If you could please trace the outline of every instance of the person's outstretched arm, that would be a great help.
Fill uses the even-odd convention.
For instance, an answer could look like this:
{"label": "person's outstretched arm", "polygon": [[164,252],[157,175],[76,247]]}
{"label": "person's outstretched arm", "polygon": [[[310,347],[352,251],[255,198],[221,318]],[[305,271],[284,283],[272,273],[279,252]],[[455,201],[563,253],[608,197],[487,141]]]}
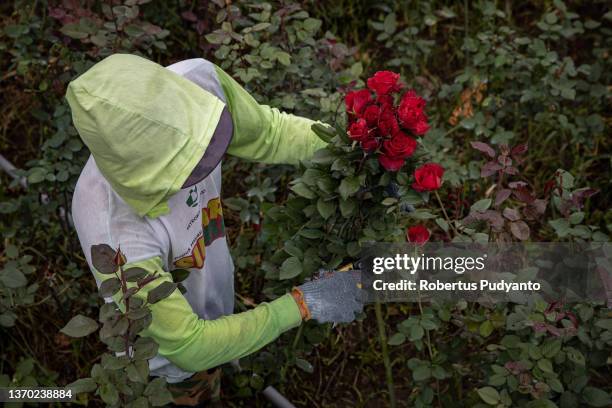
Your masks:
{"label": "person's outstretched arm", "polygon": [[[302,318],[298,305],[290,293],[268,303],[262,303],[253,309],[245,312],[226,316],[211,320],[200,319],[194,312],[178,288],[168,297],[150,306],[152,314],[152,321],[149,327],[143,331],[141,335],[153,338],[159,345],[159,353],[177,366],[184,370],[195,372],[211,368],[255,352],[277,338],[280,334],[301,324]],[[151,273],[158,273],[160,277],[140,290],[135,296],[145,300],[148,292],[165,281],[172,281],[171,274],[163,270],[160,257],[127,264],[123,268],[140,267]],[[123,308],[119,293],[112,298]],[[97,277],[102,280],[107,279],[110,275],[102,275],[96,271]]]}
{"label": "person's outstretched arm", "polygon": [[326,143],[322,140],[311,130],[311,126],[315,121],[305,118],[285,113],[266,105],[261,105],[238,83],[220,68],[216,66],[216,72],[226,97],[228,109],[232,115],[234,128],[234,136],[228,150],[229,154],[249,160],[273,164],[296,164],[301,160],[309,159],[315,151],[325,147]]}

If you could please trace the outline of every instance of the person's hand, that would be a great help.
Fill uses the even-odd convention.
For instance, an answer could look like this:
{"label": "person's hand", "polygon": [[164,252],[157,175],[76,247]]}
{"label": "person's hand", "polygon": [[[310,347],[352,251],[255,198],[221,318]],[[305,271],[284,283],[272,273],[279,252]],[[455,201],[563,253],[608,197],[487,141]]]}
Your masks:
{"label": "person's hand", "polygon": [[361,272],[356,270],[343,272],[339,271],[325,272],[321,273],[319,278],[305,283],[295,289],[294,297],[302,312],[303,317],[311,318],[321,323],[329,322],[338,323],[346,323],[355,320],[355,314],[363,310],[363,302],[361,284]]}

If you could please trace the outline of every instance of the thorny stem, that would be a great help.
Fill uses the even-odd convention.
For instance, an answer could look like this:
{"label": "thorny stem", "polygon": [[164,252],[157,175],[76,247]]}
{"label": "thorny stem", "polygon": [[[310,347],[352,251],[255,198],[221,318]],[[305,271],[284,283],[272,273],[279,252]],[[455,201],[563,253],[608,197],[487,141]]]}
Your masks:
{"label": "thorny stem", "polygon": [[[130,319],[128,319],[128,327],[126,332],[124,336],[125,344],[125,355],[131,360],[129,349],[129,340],[131,325]],[[124,297],[128,290],[127,286],[127,282],[123,268],[120,264],[119,266],[120,278],[121,282],[121,286]],[[130,298],[128,297],[124,299],[126,310],[125,308],[125,312],[126,318],[130,310]]]}
{"label": "thorny stem", "polygon": [[386,334],[385,327],[385,323],[383,319],[381,305],[378,300],[375,304],[375,311],[378,325],[379,337],[383,356],[383,360],[385,368],[387,386],[388,386],[390,408],[396,408],[396,401],[394,389],[392,370],[388,349],[387,344]]}
{"label": "thorny stem", "polygon": [[[442,210],[444,216],[449,225],[451,226],[456,235],[460,235],[459,234],[455,226],[451,221],[447,213],[439,195],[437,191],[438,190],[434,191],[434,192],[440,207]],[[449,234],[447,230],[447,234],[451,239],[450,234]]]}

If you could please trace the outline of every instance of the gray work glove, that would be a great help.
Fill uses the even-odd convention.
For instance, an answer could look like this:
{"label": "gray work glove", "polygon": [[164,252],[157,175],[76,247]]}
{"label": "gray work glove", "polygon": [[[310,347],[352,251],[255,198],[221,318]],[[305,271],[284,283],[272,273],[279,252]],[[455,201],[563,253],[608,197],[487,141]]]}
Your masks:
{"label": "gray work glove", "polygon": [[355,314],[363,310],[363,301],[361,285],[361,271],[353,270],[344,272],[339,271],[325,272],[320,274],[320,278],[307,282],[297,288],[303,293],[304,300],[312,318],[320,323],[330,322],[337,323],[346,323],[355,320]]}

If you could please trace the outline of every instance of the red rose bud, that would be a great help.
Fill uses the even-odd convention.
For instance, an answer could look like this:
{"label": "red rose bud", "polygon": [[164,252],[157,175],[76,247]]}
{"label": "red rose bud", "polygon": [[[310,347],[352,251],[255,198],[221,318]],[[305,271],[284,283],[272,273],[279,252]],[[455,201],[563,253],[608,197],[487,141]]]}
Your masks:
{"label": "red rose bud", "polygon": [[400,158],[404,159],[411,156],[414,152],[416,150],[417,144],[416,140],[406,135],[400,131],[397,131],[390,140],[389,138],[383,142],[383,151],[387,156],[391,157]]}
{"label": "red rose bud", "polygon": [[374,137],[364,140],[361,141],[361,146],[363,150],[370,152],[375,150],[379,147],[379,143]]}
{"label": "red rose bud", "polygon": [[363,114],[363,117],[366,121],[369,126],[374,126],[377,124],[380,114],[380,110],[379,106],[375,104],[370,104],[365,110]]}
{"label": "red rose bud", "polygon": [[348,133],[349,137],[353,140],[357,141],[361,141],[365,140],[369,138],[369,132],[367,124],[365,119],[358,119],[357,121],[350,125]]}
{"label": "red rose bud", "polygon": [[417,168],[414,173],[415,181],[412,185],[413,189],[420,192],[438,190],[441,186],[444,172],[444,168],[438,164],[434,163],[427,163]]}
{"label": "red rose bud", "polygon": [[349,114],[353,114],[358,116],[362,114],[364,110],[367,105],[371,100],[371,95],[369,90],[365,89],[364,90],[354,91],[349,92],[345,97],[345,101],[346,109]]}
{"label": "red rose bud", "polygon": [[114,256],[114,264],[118,266],[122,266],[126,264],[126,258],[119,247],[116,252]]}
{"label": "red rose bud", "polygon": [[429,241],[430,233],[427,228],[422,225],[416,225],[408,228],[407,233],[407,238],[409,242],[421,245]]}
{"label": "red rose bud", "polygon": [[427,117],[423,110],[426,104],[424,99],[418,96],[412,89],[404,94],[398,108],[398,115],[400,123],[403,127],[410,130],[416,134],[421,135],[428,130],[427,122]]}
{"label": "red rose bud", "polygon": [[380,135],[384,137],[394,134],[399,131],[399,125],[392,107],[383,107],[382,111],[379,116],[378,122],[378,126]]}
{"label": "red rose bud", "polygon": [[390,171],[397,171],[401,169],[405,162],[405,159],[401,157],[395,157],[389,156],[385,154],[378,155],[378,160],[380,164],[385,170]]}
{"label": "red rose bud", "polygon": [[371,77],[367,81],[367,86],[378,95],[385,95],[390,93],[399,91],[401,88],[401,84],[398,83],[400,75],[390,71],[378,71]]}

